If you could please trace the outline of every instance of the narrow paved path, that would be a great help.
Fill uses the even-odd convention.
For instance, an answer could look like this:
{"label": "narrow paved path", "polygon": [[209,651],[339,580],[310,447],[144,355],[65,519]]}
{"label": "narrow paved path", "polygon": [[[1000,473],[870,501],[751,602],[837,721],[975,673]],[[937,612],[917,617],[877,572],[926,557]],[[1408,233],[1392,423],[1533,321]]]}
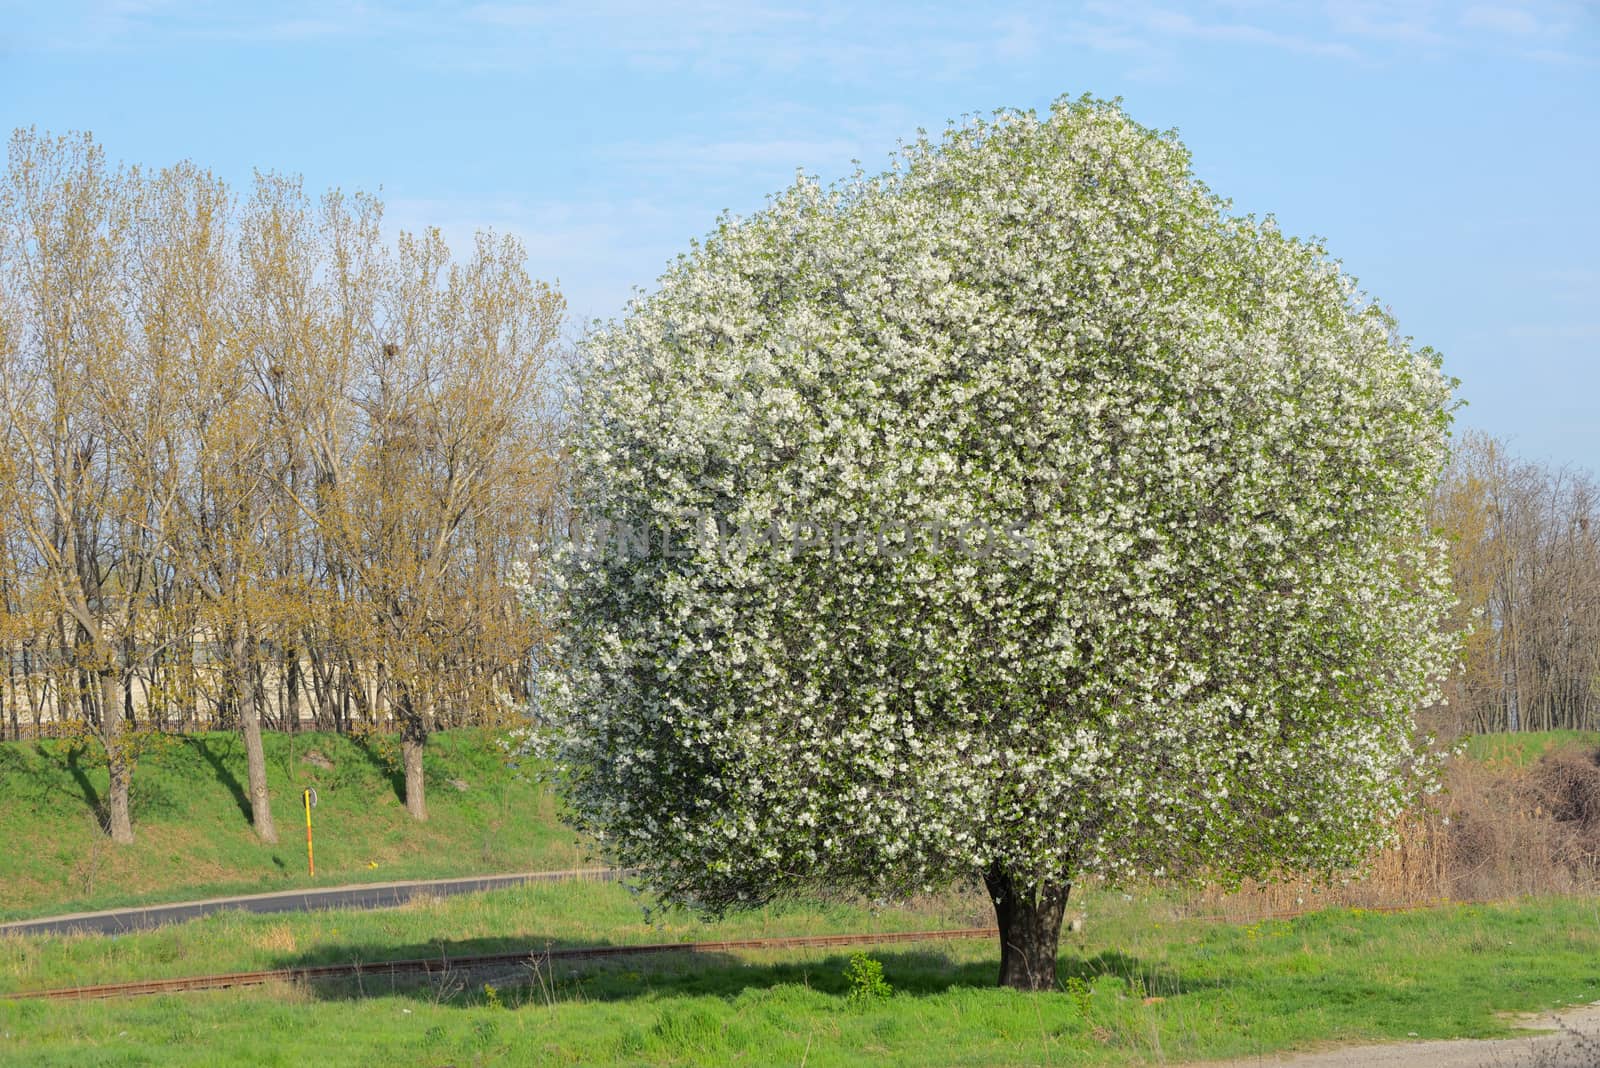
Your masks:
{"label": "narrow paved path", "polygon": [[1429,1040],[1341,1048],[1306,1054],[1266,1055],[1256,1058],[1204,1063],[1193,1068],[1595,1068],[1600,1065],[1600,1003],[1524,1018],[1519,1025],[1541,1033],[1524,1037],[1494,1040]]}
{"label": "narrow paved path", "polygon": [[619,876],[613,869],[593,868],[558,871],[528,872],[446,879],[361,884],[324,888],[312,888],[56,916],[0,924],[0,937],[11,935],[57,934],[75,932],[118,934],[182,922],[230,909],[262,914],[337,909],[373,909],[399,906],[419,896],[450,896],[537,883],[585,880],[610,882]]}

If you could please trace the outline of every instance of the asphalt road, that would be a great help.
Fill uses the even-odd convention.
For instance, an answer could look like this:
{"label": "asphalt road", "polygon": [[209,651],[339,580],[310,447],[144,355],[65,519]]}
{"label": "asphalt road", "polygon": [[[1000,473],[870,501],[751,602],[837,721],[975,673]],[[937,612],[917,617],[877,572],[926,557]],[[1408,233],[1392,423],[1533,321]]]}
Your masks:
{"label": "asphalt road", "polygon": [[0,924],[0,936],[82,932],[112,935],[183,922],[227,910],[264,914],[339,909],[374,909],[400,906],[420,896],[442,897],[537,883],[573,881],[614,881],[619,875],[612,869],[594,868],[479,876],[465,878],[364,884],[228,897],[141,907],[64,915]]}

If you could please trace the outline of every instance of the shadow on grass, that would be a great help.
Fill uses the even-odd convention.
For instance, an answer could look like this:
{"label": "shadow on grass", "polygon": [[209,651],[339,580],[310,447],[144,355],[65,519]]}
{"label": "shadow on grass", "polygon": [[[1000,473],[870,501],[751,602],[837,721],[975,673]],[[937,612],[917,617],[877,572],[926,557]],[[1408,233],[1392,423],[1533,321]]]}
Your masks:
{"label": "shadow on grass", "polygon": [[[344,945],[276,961],[275,967],[286,968],[347,962],[421,959],[438,960],[441,967],[430,975],[386,973],[380,969],[358,979],[317,981],[309,990],[319,1000],[338,1001],[393,994],[421,996],[431,1001],[467,1006],[480,1005],[485,982],[505,995],[520,988],[523,1000],[545,1003],[620,1001],[643,997],[684,996],[732,997],[751,990],[793,985],[844,998],[851,988],[845,974],[854,952],[866,953],[883,964],[884,976],[897,993],[913,997],[936,995],[955,989],[993,989],[996,985],[999,960],[959,961],[936,949],[883,951],[883,947],[870,945],[794,962],[759,961],[724,952],[662,952],[645,955],[578,959],[546,958],[543,954],[621,943],[585,942],[527,936],[394,945]],[[1113,976],[1152,995],[1168,997],[1219,984],[1179,980],[1175,973],[1114,951],[1085,958],[1063,955],[1057,967],[1062,989],[1073,979],[1092,985]],[[526,952],[525,959],[486,967],[461,963],[461,957]]]}
{"label": "shadow on grass", "polygon": [[66,760],[67,767],[85,801],[103,830],[109,826],[109,813],[105,802],[89,777],[81,761],[81,751],[75,747],[68,750]]}
{"label": "shadow on grass", "polygon": [[8,803],[25,805],[40,813],[59,811],[58,794],[76,794],[98,818],[103,817],[105,807],[101,795],[87,773],[95,765],[83,763],[83,751],[76,748],[56,747],[50,750],[36,742],[29,745],[0,745],[0,791]]}
{"label": "shadow on grass", "polygon": [[228,768],[225,758],[232,758],[235,754],[234,740],[232,735],[227,736],[228,740],[223,753],[218,754],[219,743],[214,736],[188,735],[183,738],[184,744],[194,750],[211,767],[218,782],[228,790],[241,813],[247,821],[253,821],[253,810],[247,794],[236,775]]}
{"label": "shadow on grass", "polygon": [[348,740],[353,747],[360,752],[382,779],[388,782],[397,799],[403,804],[405,800],[404,793],[404,777],[403,770],[397,762],[385,758],[372,743],[370,739],[349,736]]}

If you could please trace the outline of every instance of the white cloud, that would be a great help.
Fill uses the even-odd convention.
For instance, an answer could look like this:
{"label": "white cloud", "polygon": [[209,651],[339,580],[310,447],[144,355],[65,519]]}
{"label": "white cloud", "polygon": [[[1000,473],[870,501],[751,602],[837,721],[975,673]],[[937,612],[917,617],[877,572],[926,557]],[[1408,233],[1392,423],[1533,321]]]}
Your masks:
{"label": "white cloud", "polygon": [[780,169],[791,173],[799,168],[812,173],[821,167],[857,157],[865,147],[858,140],[837,138],[811,139],[800,137],[766,139],[673,139],[622,143],[605,150],[605,154],[624,164],[650,171],[664,171],[676,175],[734,172],[752,169]]}
{"label": "white cloud", "polygon": [[1506,329],[1506,334],[1514,339],[1536,341],[1559,341],[1600,342],[1600,323],[1541,323],[1535,324],[1514,325]]}
{"label": "white cloud", "polygon": [[472,198],[398,198],[386,200],[385,230],[391,238],[399,231],[437,227],[457,257],[471,250],[475,233],[484,230],[515,237],[527,251],[527,268],[534,277],[556,284],[567,300],[570,318],[576,323],[619,315],[636,285],[652,283],[697,232],[682,232],[684,218],[703,218],[708,227],[716,212],[687,213],[679,202],[667,205],[642,197],[560,201],[528,201],[512,196]]}
{"label": "white cloud", "polygon": [[1335,33],[1380,42],[1400,43],[1421,46],[1438,46],[1447,43],[1447,37],[1435,24],[1435,11],[1432,4],[1383,2],[1379,0],[1333,0],[1325,6],[1330,26]]}
{"label": "white cloud", "polygon": [[1465,10],[1461,17],[1462,24],[1468,28],[1520,35],[1529,35],[1539,32],[1540,24],[1533,14],[1523,8],[1499,5],[1473,5]]}
{"label": "white cloud", "polygon": [[[1347,59],[1357,58],[1358,52],[1348,43],[1254,22],[1209,18],[1209,9],[1198,6],[1181,10],[1138,3],[1115,3],[1104,0],[1090,0],[1081,10],[1094,21],[1078,23],[1073,29],[1075,38],[1103,51],[1148,52],[1151,48],[1181,41],[1205,41],[1263,46],[1269,49]],[[1296,19],[1279,17],[1276,22],[1295,26]],[[1252,13],[1261,14],[1260,5],[1252,5]]]}
{"label": "white cloud", "polygon": [[1126,55],[1137,64],[1134,73],[1147,77],[1170,77],[1183,63],[1185,49],[1197,43],[1244,46],[1351,62],[1374,63],[1415,60],[1419,55],[1493,51],[1510,58],[1546,63],[1586,62],[1571,44],[1586,17],[1565,0],[1528,0],[1524,3],[1480,4],[1459,11],[1430,0],[1330,0],[1319,8],[1273,0],[1214,0],[1180,7],[1138,0],[1090,0],[1079,7],[1080,17],[1064,24],[1070,41],[1102,52]]}
{"label": "white cloud", "polygon": [[1258,45],[1297,53],[1316,54],[1348,59],[1358,58],[1356,50],[1346,43],[1318,39],[1294,33],[1288,33],[1248,23],[1200,21],[1186,12],[1152,9],[1145,12],[1140,19],[1144,26],[1153,31],[1186,38]]}
{"label": "white cloud", "polygon": [[994,28],[998,36],[995,41],[995,52],[1003,58],[1011,60],[1031,59],[1040,52],[1041,28],[1033,18],[1022,14],[1008,14],[996,19]]}

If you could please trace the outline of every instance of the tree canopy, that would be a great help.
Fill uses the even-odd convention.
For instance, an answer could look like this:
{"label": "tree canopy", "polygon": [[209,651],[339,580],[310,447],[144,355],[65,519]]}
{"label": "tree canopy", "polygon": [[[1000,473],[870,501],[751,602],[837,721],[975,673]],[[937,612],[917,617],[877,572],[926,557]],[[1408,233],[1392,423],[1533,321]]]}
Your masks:
{"label": "tree canopy", "polygon": [[804,176],[749,218],[727,217],[587,347],[576,412],[573,484],[576,538],[550,561],[558,620],[544,695],[565,798],[578,822],[666,898],[718,911],[816,884],[892,896],[981,875],[1002,919],[1002,982],[1037,988],[1053,984],[1056,935],[1070,883],[1090,874],[1236,877],[1281,868],[1330,870],[1358,863],[1384,836],[1417,782],[1412,712],[1433,697],[1452,645],[1439,626],[1450,592],[1424,510],[1445,458],[1453,388],[1432,351],[1414,347],[1317,242],[1286,237],[1271,220],[1241,217],[1197,180],[1178,138],[1136,125],[1116,103],[1061,100],[1045,116],[1008,111],[906,144],[889,172],[825,186]]}

